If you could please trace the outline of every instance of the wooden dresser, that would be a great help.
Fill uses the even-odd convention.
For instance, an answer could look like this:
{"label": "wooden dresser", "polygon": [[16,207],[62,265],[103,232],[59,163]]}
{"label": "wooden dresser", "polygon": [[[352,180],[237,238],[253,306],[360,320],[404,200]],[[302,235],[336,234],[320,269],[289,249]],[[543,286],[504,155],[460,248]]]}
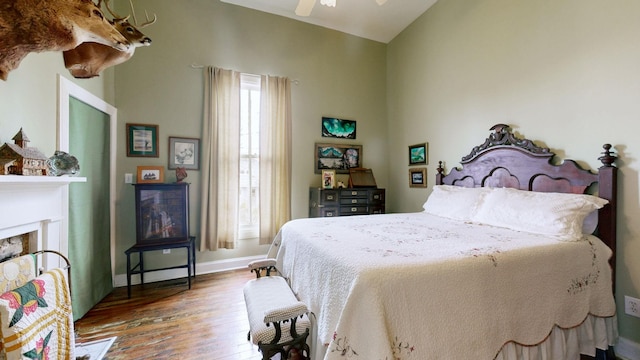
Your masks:
{"label": "wooden dresser", "polygon": [[328,217],[358,215],[381,214],[385,213],[385,189],[373,188],[356,188],[328,189],[310,188],[309,193],[309,217]]}

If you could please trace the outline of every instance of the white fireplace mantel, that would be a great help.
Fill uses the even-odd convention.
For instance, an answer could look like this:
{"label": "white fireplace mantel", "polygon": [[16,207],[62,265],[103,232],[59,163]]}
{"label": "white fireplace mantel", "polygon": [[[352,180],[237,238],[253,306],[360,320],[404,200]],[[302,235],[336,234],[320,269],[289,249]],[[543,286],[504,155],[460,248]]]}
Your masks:
{"label": "white fireplace mantel", "polygon": [[68,231],[68,184],[73,183],[79,183],[88,181],[85,177],[62,176],[58,177],[50,176],[36,176],[0,175],[0,238],[10,237],[26,233],[35,232],[32,244],[30,240],[30,250],[37,250],[46,249],[59,251],[66,255],[68,251],[67,235]]}
{"label": "white fireplace mantel", "polygon": [[88,180],[84,177],[60,176],[32,176],[10,175],[0,175],[0,187],[4,188],[5,186],[18,185],[23,185],[30,184],[27,186],[38,185],[65,185],[74,182],[85,182]]}

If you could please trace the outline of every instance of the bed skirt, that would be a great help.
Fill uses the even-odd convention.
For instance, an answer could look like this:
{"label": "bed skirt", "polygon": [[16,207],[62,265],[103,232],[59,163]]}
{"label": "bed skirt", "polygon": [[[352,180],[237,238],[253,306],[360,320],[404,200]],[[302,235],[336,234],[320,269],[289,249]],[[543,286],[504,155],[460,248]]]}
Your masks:
{"label": "bed skirt", "polygon": [[556,360],[580,360],[580,354],[595,357],[596,348],[606,350],[611,346],[615,344],[618,338],[617,321],[617,316],[603,318],[589,315],[583,323],[575,328],[563,329],[556,326],[548,337],[541,343],[535,346],[525,346],[511,342],[505,345],[494,360],[539,360],[543,359]]}
{"label": "bed skirt", "polygon": [[[522,345],[511,342],[506,344],[494,359],[495,360],[580,360],[580,354],[596,357],[596,349],[606,350],[616,344],[618,338],[617,321],[617,316],[603,318],[589,315],[583,323],[573,328],[563,329],[556,326],[548,337],[541,344],[530,346]],[[315,317],[312,317],[312,333],[309,339],[312,351],[312,360],[323,360],[327,346],[318,346]]]}

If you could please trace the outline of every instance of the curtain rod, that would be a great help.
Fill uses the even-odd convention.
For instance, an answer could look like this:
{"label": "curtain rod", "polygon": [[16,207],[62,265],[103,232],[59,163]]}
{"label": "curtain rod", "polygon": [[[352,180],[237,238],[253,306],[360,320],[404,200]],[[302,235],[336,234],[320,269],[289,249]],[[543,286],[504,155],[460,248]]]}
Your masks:
{"label": "curtain rod", "polygon": [[[206,66],[193,63],[188,66],[193,69],[202,69]],[[296,79],[292,79],[291,82],[296,85],[300,85],[300,81]],[[261,75],[245,73],[246,74],[257,76],[259,76]]]}

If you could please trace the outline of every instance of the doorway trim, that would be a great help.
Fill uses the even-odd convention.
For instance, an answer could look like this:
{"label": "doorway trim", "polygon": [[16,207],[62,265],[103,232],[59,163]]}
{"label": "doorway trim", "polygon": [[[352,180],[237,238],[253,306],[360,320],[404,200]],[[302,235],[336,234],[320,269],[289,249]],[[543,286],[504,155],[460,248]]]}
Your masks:
{"label": "doorway trim", "polygon": [[[100,111],[109,115],[110,119],[109,130],[110,134],[109,165],[109,193],[110,233],[110,255],[112,284],[115,288],[115,236],[116,232],[115,221],[116,170],[117,123],[117,109],[103,100],[78,85],[67,79],[58,73],[57,78],[58,87],[57,148],[61,151],[69,152],[69,118],[70,114],[69,105],[69,101],[71,97],[75,98]],[[63,210],[68,213],[68,187],[62,197],[67,200]],[[61,249],[64,254],[68,254],[68,242],[63,244]],[[68,238],[68,227],[64,235]]]}

